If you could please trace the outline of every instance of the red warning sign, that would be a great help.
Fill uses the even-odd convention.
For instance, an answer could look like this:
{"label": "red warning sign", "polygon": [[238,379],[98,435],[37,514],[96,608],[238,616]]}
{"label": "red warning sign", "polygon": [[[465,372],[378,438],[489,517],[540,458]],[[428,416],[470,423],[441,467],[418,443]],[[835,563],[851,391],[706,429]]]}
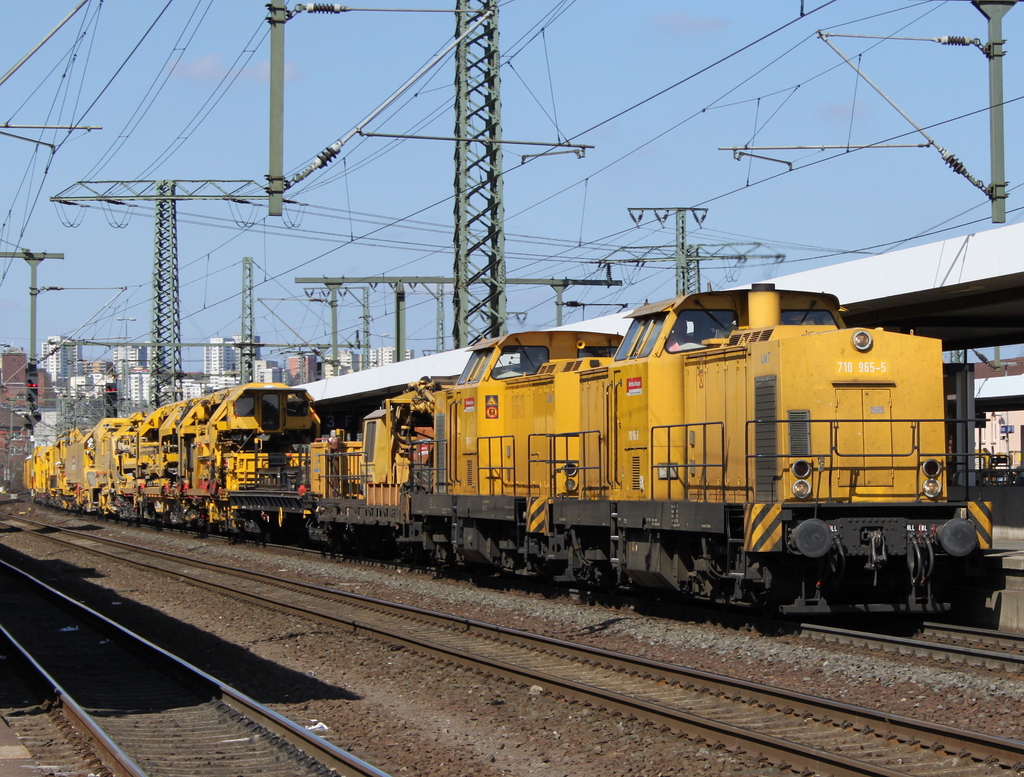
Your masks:
{"label": "red warning sign", "polygon": [[498,395],[485,395],[485,417],[488,419],[497,419],[499,416]]}
{"label": "red warning sign", "polygon": [[466,397],[463,402],[464,406],[464,412],[473,412],[475,409],[475,397]]}

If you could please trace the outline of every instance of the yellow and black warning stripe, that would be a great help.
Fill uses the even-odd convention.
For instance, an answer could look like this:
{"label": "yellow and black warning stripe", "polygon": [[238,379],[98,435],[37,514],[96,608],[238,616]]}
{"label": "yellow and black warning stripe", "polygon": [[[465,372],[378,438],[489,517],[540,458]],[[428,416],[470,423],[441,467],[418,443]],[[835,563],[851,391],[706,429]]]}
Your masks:
{"label": "yellow and black warning stripe", "polygon": [[769,504],[753,504],[748,509],[745,524],[745,533],[744,550],[748,552],[775,552],[783,550],[783,530],[781,516],[782,504],[777,503]]}
{"label": "yellow and black warning stripe", "polygon": [[992,516],[992,502],[972,502],[968,502],[968,515],[970,520],[976,525],[979,546],[982,550],[992,548],[993,521]]}
{"label": "yellow and black warning stripe", "polygon": [[531,499],[529,504],[526,517],[527,531],[531,533],[541,533],[546,535],[550,534],[550,501],[548,497],[539,497]]}

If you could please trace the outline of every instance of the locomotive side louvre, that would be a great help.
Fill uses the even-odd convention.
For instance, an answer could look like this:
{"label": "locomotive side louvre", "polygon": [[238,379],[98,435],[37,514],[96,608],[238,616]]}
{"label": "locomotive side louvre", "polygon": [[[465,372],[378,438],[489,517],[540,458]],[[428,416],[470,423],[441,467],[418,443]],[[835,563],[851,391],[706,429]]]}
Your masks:
{"label": "locomotive side louvre", "polygon": [[674,446],[669,461],[678,462],[678,468],[669,473],[678,475],[683,487],[681,496],[675,481],[668,476],[665,498],[674,499],[683,498],[691,501],[736,503],[746,501],[748,488],[747,463],[743,458],[744,448],[730,431],[742,428],[748,420],[764,410],[747,391],[749,360],[747,349],[740,346],[715,348],[709,353],[698,352],[684,358],[687,423],[679,430],[667,429],[664,434],[681,440],[684,453],[680,458]]}
{"label": "locomotive side louvre", "polygon": [[[615,422],[608,411],[609,366],[591,367],[577,374],[578,383],[574,395],[578,397],[579,421],[577,427],[582,437],[579,442],[580,449],[578,499],[584,500],[606,497],[610,486],[608,474],[610,470],[608,461],[610,447],[608,443],[611,426]],[[559,432],[571,432],[571,419],[566,419],[559,428]]]}

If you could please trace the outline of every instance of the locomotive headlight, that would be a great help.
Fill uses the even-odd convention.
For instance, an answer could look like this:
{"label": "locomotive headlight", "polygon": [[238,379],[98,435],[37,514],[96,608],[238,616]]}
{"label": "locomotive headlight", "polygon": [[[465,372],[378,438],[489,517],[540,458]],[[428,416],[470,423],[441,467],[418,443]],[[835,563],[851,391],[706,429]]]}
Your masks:
{"label": "locomotive headlight", "polygon": [[924,475],[928,478],[935,479],[942,473],[942,465],[937,459],[931,459],[924,461],[921,468]]}
{"label": "locomotive headlight", "polygon": [[858,330],[853,334],[852,341],[854,348],[860,352],[866,352],[870,350],[873,344],[873,339],[870,333],[865,330]]}
{"label": "locomotive headlight", "polygon": [[570,492],[575,491],[577,487],[577,483],[575,479],[571,478],[566,478],[564,483],[566,492]]}
{"label": "locomotive headlight", "polygon": [[794,482],[792,488],[792,492],[794,496],[800,499],[806,498],[811,495],[812,488],[810,483],[806,480],[801,479]]}
{"label": "locomotive headlight", "polygon": [[813,470],[811,463],[803,459],[801,459],[794,462],[791,466],[791,473],[798,479],[804,480],[808,478]]}
{"label": "locomotive headlight", "polygon": [[936,479],[930,478],[925,480],[922,486],[922,493],[929,498],[936,498],[941,492],[941,483]]}

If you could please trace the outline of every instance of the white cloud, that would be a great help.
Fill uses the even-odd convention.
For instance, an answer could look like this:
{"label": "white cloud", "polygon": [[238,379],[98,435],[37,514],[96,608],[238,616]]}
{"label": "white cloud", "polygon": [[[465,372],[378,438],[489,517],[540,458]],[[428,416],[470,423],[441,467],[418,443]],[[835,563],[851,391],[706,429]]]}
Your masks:
{"label": "white cloud", "polygon": [[[219,81],[229,73],[228,68],[223,64],[219,53],[211,52],[189,60],[180,59],[171,65],[173,76],[186,81]],[[244,67],[238,74],[239,80],[267,83],[269,79],[269,62],[261,61]],[[295,80],[299,75],[298,65],[290,62],[285,62],[285,80]]]}
{"label": "white cloud", "polygon": [[[849,123],[851,116],[851,101],[819,105],[814,111],[820,120],[832,123]],[[869,120],[874,117],[872,112],[865,102],[858,102],[852,111],[854,122]]]}

